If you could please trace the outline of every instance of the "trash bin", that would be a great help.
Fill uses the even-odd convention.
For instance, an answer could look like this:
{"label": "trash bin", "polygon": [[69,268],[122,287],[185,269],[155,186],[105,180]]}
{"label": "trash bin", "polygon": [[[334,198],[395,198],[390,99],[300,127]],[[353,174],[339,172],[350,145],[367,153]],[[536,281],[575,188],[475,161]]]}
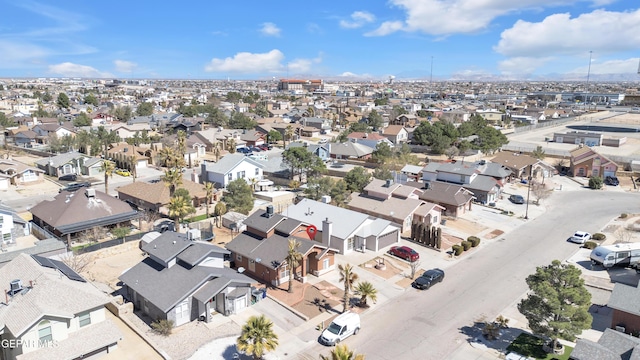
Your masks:
{"label": "trash bin", "polygon": [[266,298],[267,289],[266,287],[262,289],[262,297],[263,299]]}
{"label": "trash bin", "polygon": [[446,219],[442,219],[441,221],[441,225],[446,225]]}

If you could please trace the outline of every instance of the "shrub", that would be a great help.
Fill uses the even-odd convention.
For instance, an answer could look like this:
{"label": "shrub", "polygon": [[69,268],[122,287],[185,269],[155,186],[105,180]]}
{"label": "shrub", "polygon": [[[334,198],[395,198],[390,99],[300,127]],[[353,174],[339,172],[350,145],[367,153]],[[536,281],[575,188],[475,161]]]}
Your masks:
{"label": "shrub", "polygon": [[163,320],[157,320],[151,323],[151,328],[157,333],[161,335],[166,336],[170,335],[174,326],[174,322],[171,320],[167,320],[161,319]]}
{"label": "shrub", "polygon": [[606,239],[606,235],[602,233],[595,233],[594,235],[593,233],[592,239],[595,240],[599,241],[604,240]]}
{"label": "shrub", "polygon": [[621,218],[623,219],[628,217],[628,214],[627,213],[623,213],[620,215],[620,219]]}
{"label": "shrub", "polygon": [[480,242],[480,238],[479,238],[475,236],[471,236],[466,240],[470,242],[472,247],[476,247],[478,246]]}
{"label": "shrub", "polygon": [[452,248],[453,251],[455,256],[459,256],[464,250],[462,246],[458,245],[453,245]]}
{"label": "shrub", "polygon": [[603,186],[603,179],[600,177],[593,177],[593,176],[589,178],[589,185],[588,183],[589,188],[594,189],[601,189]]}
{"label": "shrub", "polygon": [[463,246],[464,251],[466,251],[470,249],[472,245],[470,241],[462,241],[461,244],[462,248]]}
{"label": "shrub", "polygon": [[583,246],[585,248],[589,249],[593,249],[599,245],[595,242],[591,241],[587,241]]}

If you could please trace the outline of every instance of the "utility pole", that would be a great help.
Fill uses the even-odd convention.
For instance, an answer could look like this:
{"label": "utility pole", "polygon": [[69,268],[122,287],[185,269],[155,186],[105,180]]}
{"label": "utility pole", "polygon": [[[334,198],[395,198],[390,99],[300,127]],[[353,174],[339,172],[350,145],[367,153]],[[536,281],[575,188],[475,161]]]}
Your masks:
{"label": "utility pole", "polygon": [[588,94],[589,89],[590,71],[592,59],[592,51],[589,51],[590,55],[589,59],[588,70],[587,78],[586,87],[585,103],[585,107],[587,106]]}

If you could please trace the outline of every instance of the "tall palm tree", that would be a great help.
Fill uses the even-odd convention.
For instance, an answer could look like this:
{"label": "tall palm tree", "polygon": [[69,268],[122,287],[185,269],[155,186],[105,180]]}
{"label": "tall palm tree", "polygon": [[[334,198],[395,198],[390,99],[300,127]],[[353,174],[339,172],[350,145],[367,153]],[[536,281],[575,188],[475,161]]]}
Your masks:
{"label": "tall palm tree", "polygon": [[214,183],[210,182],[205,182],[204,185],[204,189],[206,193],[206,204],[205,202],[206,210],[206,217],[209,218],[209,206],[212,198],[215,191],[215,187]]}
{"label": "tall palm tree", "polygon": [[168,206],[169,216],[174,219],[176,232],[180,232],[180,221],[187,215],[195,212],[195,208],[192,206],[191,199],[187,198],[183,196],[175,196],[170,199]]}
{"label": "tall palm tree", "polygon": [[355,281],[358,280],[358,275],[354,271],[353,267],[349,264],[341,265],[338,265],[340,277],[339,281],[344,283],[344,298],[343,296],[344,307],[343,312],[347,311],[349,307],[349,298],[350,292],[353,288]]}
{"label": "tall palm tree", "polygon": [[241,333],[236,342],[237,349],[242,352],[253,357],[254,360],[257,360],[262,358],[266,352],[275,350],[275,349],[279,344],[277,335],[273,330],[273,323],[263,315],[250,317],[242,328]]}
{"label": "tall palm tree", "polygon": [[289,141],[293,138],[294,132],[294,130],[292,126],[290,125],[288,125],[285,130],[284,137],[284,148],[286,148],[286,141],[289,140]]}
{"label": "tall palm tree", "polygon": [[[186,138],[187,136],[185,131],[179,130],[177,133],[176,150],[178,157],[184,161],[185,156],[187,144],[186,143]],[[189,166],[191,166],[191,158],[189,154]]]}
{"label": "tall palm tree", "polygon": [[104,160],[101,165],[100,168],[100,172],[104,172],[104,181],[105,193],[108,194],[108,183],[109,177],[112,177],[115,170],[115,163],[109,160]]}
{"label": "tall palm tree", "polygon": [[237,146],[235,139],[232,138],[227,141],[227,151],[232,154],[236,152],[236,144]]}
{"label": "tall palm tree", "polygon": [[320,355],[320,360],[365,360],[365,355],[361,354],[356,354],[352,351],[344,344],[339,344],[330,352],[330,356],[326,356]]}
{"label": "tall palm tree", "polygon": [[221,155],[222,147],[222,143],[220,142],[216,142],[213,148],[213,155],[215,156],[216,162],[218,162]]}
{"label": "tall palm tree", "polygon": [[367,298],[371,299],[375,303],[377,300],[377,290],[368,280],[363,282],[359,282],[355,287],[355,293],[361,296],[360,303],[359,305],[363,307],[367,307]]}
{"label": "tall palm tree", "polygon": [[227,208],[225,203],[221,201],[220,201],[215,205],[214,210],[214,215],[218,217],[218,227],[222,226],[221,225],[221,217],[227,212]]}
{"label": "tall palm tree", "polygon": [[158,153],[158,157],[159,155],[160,160],[164,165],[165,167],[170,168],[175,167],[177,156],[174,149],[172,147],[166,146],[165,145]]}
{"label": "tall palm tree", "polygon": [[172,169],[165,170],[165,172],[161,179],[165,184],[165,185],[169,187],[170,193],[170,198],[174,195],[176,188],[182,184],[182,174],[180,170],[174,168]]}
{"label": "tall palm tree", "polygon": [[303,260],[303,255],[298,251],[301,245],[298,241],[294,239],[290,239],[288,243],[288,251],[285,260],[290,271],[288,291],[289,293],[293,292],[293,281],[297,268]]}

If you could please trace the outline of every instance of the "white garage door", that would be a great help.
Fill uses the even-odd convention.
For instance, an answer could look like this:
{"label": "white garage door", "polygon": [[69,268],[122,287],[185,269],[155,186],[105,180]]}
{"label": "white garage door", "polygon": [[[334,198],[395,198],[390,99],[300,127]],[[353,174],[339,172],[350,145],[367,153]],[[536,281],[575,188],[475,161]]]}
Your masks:
{"label": "white garage door", "polygon": [[381,249],[385,247],[396,243],[398,239],[398,230],[397,230],[382,236],[378,238],[378,248],[377,250]]}

